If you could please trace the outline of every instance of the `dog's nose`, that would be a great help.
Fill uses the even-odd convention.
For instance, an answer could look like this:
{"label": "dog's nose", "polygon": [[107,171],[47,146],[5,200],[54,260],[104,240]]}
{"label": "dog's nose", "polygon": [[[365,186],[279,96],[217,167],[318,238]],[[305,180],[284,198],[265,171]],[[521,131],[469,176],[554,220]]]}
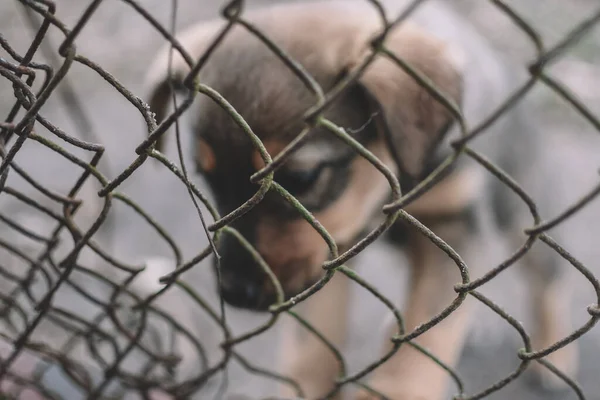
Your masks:
{"label": "dog's nose", "polygon": [[[267,276],[246,249],[242,247],[236,239],[228,240],[228,236],[225,236],[219,245],[219,252],[221,256],[219,267],[221,279],[220,283],[221,295],[224,301],[230,305],[235,307],[256,310],[266,310],[269,306],[275,302],[275,296],[272,289],[268,289],[270,285],[266,284],[267,280]],[[217,267],[215,259],[215,268]]]}
{"label": "dog's nose", "polygon": [[221,273],[221,295],[224,301],[228,304],[235,307],[254,310],[266,310],[273,301],[269,302],[271,296],[263,291],[263,283],[253,280],[249,280],[242,276],[238,276],[234,273]]}

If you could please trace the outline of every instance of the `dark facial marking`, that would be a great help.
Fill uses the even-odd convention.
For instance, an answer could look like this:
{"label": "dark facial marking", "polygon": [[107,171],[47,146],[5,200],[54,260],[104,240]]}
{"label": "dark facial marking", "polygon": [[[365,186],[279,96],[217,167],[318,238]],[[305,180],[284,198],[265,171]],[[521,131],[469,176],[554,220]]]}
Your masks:
{"label": "dark facial marking", "polygon": [[294,196],[298,198],[307,209],[311,211],[319,211],[325,208],[338,198],[343,192],[348,183],[350,176],[350,166],[357,154],[350,152],[341,155],[334,159],[328,159],[319,163],[314,167],[307,169],[299,169],[284,166],[275,173],[275,180]]}

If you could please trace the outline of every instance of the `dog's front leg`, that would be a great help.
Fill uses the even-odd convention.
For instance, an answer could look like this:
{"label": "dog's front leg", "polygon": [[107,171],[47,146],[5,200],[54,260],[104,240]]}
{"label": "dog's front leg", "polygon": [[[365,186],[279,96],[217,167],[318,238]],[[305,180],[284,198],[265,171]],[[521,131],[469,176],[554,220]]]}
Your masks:
{"label": "dog's front leg", "polygon": [[[284,374],[293,379],[300,385],[304,393],[304,398],[311,400],[321,398],[331,390],[340,373],[340,364],[332,352],[317,336],[310,332],[291,317],[286,316],[284,323],[283,338],[280,355],[282,359]],[[329,341],[332,345],[341,350],[346,338],[347,310],[349,295],[349,279],[341,273],[336,273],[332,279],[319,291],[293,309],[297,313]],[[290,386],[286,385],[282,387],[282,395],[287,399],[297,396]]]}
{"label": "dog's front leg", "polygon": [[[403,314],[406,333],[410,333],[418,326],[428,321],[452,303],[457,296],[453,288],[455,284],[461,282],[459,270],[455,262],[445,253],[422,234],[411,228],[409,235],[408,249],[412,268],[412,274],[406,306]],[[370,385],[391,400],[444,400],[448,387],[448,373],[426,356],[405,342],[392,358],[374,371]],[[446,365],[454,366],[460,355],[469,324],[470,305],[467,299],[447,318],[412,341],[428,350]],[[479,227],[481,219],[470,212],[442,218],[432,219],[425,224],[456,251],[470,267],[478,263],[477,259],[484,255],[483,233]],[[362,400],[379,397],[362,390],[357,397]],[[398,333],[397,326],[386,338]],[[385,350],[389,351],[392,345],[388,344]]]}

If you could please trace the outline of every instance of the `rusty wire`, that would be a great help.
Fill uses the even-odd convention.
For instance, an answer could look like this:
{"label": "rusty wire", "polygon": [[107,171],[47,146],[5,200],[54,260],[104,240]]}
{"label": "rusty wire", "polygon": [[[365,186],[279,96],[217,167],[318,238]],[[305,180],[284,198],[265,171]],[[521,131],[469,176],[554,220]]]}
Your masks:
{"label": "rusty wire", "polygon": [[[478,399],[500,390],[520,376],[531,362],[539,362],[569,384],[578,398],[586,398],[577,384],[542,358],[580,337],[593,327],[600,317],[600,284],[591,272],[546,233],[598,197],[600,186],[592,190],[558,216],[543,221],[535,203],[513,179],[468,146],[470,142],[538,85],[545,85],[573,106],[594,127],[600,131],[600,122],[582,102],[543,69],[600,21],[600,11],[591,16],[552,48],[546,48],[534,28],[502,0],[491,0],[498,10],[506,14],[534,44],[538,55],[529,67],[530,79],[481,124],[468,130],[457,107],[410,66],[383,46],[385,35],[424,1],[415,0],[401,16],[386,16],[377,0],[366,0],[381,13],[382,35],[372,42],[372,54],[327,94],[304,69],[244,17],[245,0],[231,0],[223,9],[223,29],[200,60],[192,60],[172,34],[176,26],[163,27],[136,0],[122,0],[155,27],[192,68],[185,81],[189,96],[158,127],[148,106],[100,66],[76,51],[77,37],[103,0],[93,0],[71,29],[55,17],[56,4],[50,0],[19,0],[37,34],[24,55],[20,54],[0,35],[0,44],[13,60],[0,59],[0,75],[12,85],[15,104],[0,127],[0,192],[53,219],[56,228],[48,235],[40,235],[2,213],[0,219],[16,235],[24,235],[40,246],[38,254],[28,253],[0,237],[0,245],[28,267],[24,277],[6,265],[0,265],[0,276],[14,284],[12,291],[0,293],[3,325],[0,340],[13,346],[0,359],[0,382],[12,382],[10,397],[17,398],[28,391],[49,399],[62,398],[42,380],[52,365],[59,367],[88,399],[115,398],[132,391],[147,399],[156,390],[180,399],[194,394],[226,371],[229,363],[236,362],[251,373],[289,384],[301,395],[299,385],[287,376],[258,367],[235,350],[236,346],[272,328],[282,313],[287,313],[324,342],[340,363],[340,377],[330,396],[349,383],[369,388],[359,380],[388,359],[403,344],[411,345],[445,369],[456,383],[458,399]],[[322,112],[378,55],[388,57],[444,104],[463,127],[463,136],[453,144],[455,152],[410,193],[401,194],[398,180],[386,166],[342,129],[323,117]],[[521,250],[480,278],[471,280],[467,266],[453,249],[402,208],[422,193],[460,156],[472,158],[514,191],[529,208],[535,224],[524,232],[530,237]],[[387,177],[394,199],[382,209],[387,219],[350,249],[341,254],[331,235],[302,205],[272,178],[275,171],[302,143],[310,127],[321,126],[338,136]],[[193,79],[234,25],[241,25],[267,45],[314,94],[315,105],[305,116],[306,130],[273,159],[250,127],[221,94]],[[232,119],[246,132],[267,165],[249,179],[258,185],[256,194],[231,214],[221,217],[205,195],[190,181],[182,158],[179,167],[153,148],[157,140],[187,111],[197,95],[207,96],[229,113]],[[588,308],[589,321],[560,341],[544,349],[533,349],[527,331],[511,316],[477,289],[519,260],[537,240],[556,251],[591,283],[599,300]],[[399,218],[417,229],[455,261],[463,281],[455,286],[457,297],[441,313],[411,332],[404,327],[401,313],[375,287],[344,265],[381,236]],[[39,111],[60,84],[71,85],[67,78],[70,68],[77,63],[95,71],[136,108],[145,121],[149,137],[136,148],[137,158],[125,169],[109,178],[97,168],[105,150],[97,136],[91,135],[88,142],[72,136],[41,115]],[[466,394],[459,374],[412,340],[451,315],[471,295],[510,324],[522,337],[523,347],[518,356],[522,362],[514,372],[478,393]],[[393,338],[395,345],[388,354],[348,376],[343,355],[292,308],[322,288],[336,273],[346,275],[382,302],[396,317],[400,334]],[[258,204],[270,189],[282,195],[319,233],[328,245],[332,258],[323,266],[327,273],[315,285],[285,302],[280,284],[258,252],[229,224]],[[277,288],[277,302],[270,308],[271,318],[260,326],[235,338],[230,331],[223,304],[217,309],[180,276],[216,251],[214,244],[222,234],[234,235],[255,259]],[[198,202],[208,211],[213,222],[205,227],[210,244],[189,260],[184,260],[177,244],[152,216],[117,189],[149,158],[155,159],[186,185],[203,224],[205,219]],[[130,290],[130,284],[145,267],[120,262],[92,239],[107,217],[114,202],[122,203],[143,218],[171,249],[176,268],[161,279],[162,289],[144,298]],[[54,192],[27,174],[14,159],[26,141],[35,141],[71,161],[80,174],[66,196]],[[154,303],[174,287],[194,302],[222,330],[222,358],[210,364],[202,340]],[[191,343],[200,367],[196,375],[181,381],[168,374],[180,360],[148,323],[158,319],[171,327],[173,337],[183,337]],[[101,211],[91,226],[84,231],[73,221],[81,205],[78,195],[84,182],[94,180],[100,187]],[[98,313],[86,319],[53,304],[54,295],[67,286],[98,307]],[[49,199],[62,207],[60,214],[5,183],[8,174],[18,174]],[[32,333],[44,322],[61,328],[66,338],[59,349],[32,339]],[[80,262],[80,253],[86,249],[121,273],[122,280],[107,276]],[[60,93],[72,107],[81,132],[93,131],[70,86]],[[111,296],[100,298],[72,278],[75,272],[110,287]],[[22,353],[35,354],[41,362],[30,377],[13,368]],[[64,36],[56,55],[40,44],[51,26],[58,28]],[[136,374],[122,367],[134,351],[143,353],[148,360]],[[57,68],[31,61],[39,50],[61,65]],[[56,253],[61,234],[67,232],[72,240],[65,255]],[[72,354],[77,345],[85,347],[90,355],[85,363]],[[90,153],[89,161],[70,152],[66,144]],[[40,136],[34,129],[38,123],[54,136]],[[156,335],[153,344],[140,340],[145,335]],[[109,386],[117,380],[122,388],[110,392]],[[34,81],[43,79],[38,91],[33,90]],[[151,372],[162,369],[167,372],[149,378]],[[16,298],[24,295],[26,307]],[[33,284],[44,286],[40,294]]]}

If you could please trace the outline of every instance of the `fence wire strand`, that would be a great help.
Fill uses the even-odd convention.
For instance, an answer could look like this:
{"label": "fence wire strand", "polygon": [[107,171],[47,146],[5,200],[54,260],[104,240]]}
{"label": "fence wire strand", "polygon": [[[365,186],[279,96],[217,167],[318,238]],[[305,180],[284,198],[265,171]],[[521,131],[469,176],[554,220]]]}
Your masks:
{"label": "fence wire strand", "polygon": [[[543,220],[534,199],[505,172],[468,145],[540,84],[547,86],[600,132],[600,119],[566,87],[546,72],[547,67],[582,38],[600,21],[600,9],[577,26],[552,48],[546,48],[537,30],[503,0],[490,0],[498,12],[504,13],[536,48],[535,60],[527,67],[531,77],[480,124],[470,129],[457,106],[418,71],[383,45],[387,34],[412,14],[425,1],[415,0],[399,15],[387,15],[378,0],[364,0],[372,5],[381,19],[381,34],[373,40],[362,62],[327,93],[300,64],[245,18],[246,0],[230,0],[222,9],[223,26],[197,61],[192,58],[174,36],[178,3],[173,0],[170,26],[165,27],[135,0],[122,0],[171,44],[172,55],[177,52],[191,68],[183,83],[188,92],[182,101],[173,98],[173,111],[157,125],[152,109],[101,66],[77,51],[77,38],[95,16],[103,0],[92,0],[71,28],[56,18],[57,4],[50,0],[17,0],[36,35],[23,55],[0,34],[0,45],[11,59],[0,59],[0,76],[13,88],[2,96],[14,96],[14,105],[0,126],[0,195],[12,197],[25,207],[54,221],[54,229],[47,234],[36,232],[2,211],[0,221],[12,234],[0,240],[0,246],[27,267],[24,273],[1,261],[0,275],[13,289],[0,293],[1,340],[12,346],[0,356],[0,384],[11,383],[7,398],[21,398],[32,391],[47,399],[62,399],[45,378],[53,368],[59,368],[88,399],[120,398],[130,391],[150,400],[154,391],[184,399],[217,382],[216,399],[228,389],[227,368],[234,361],[251,374],[287,384],[301,397],[302,388],[291,378],[259,366],[236,350],[237,346],[273,328],[284,313],[323,343],[339,363],[339,377],[328,397],[332,397],[349,384],[378,393],[360,380],[395,354],[402,345],[411,346],[446,370],[456,386],[456,399],[480,399],[500,390],[523,374],[531,363],[539,363],[565,382],[579,399],[586,398],[579,385],[543,358],[574,341],[592,329],[600,317],[600,284],[592,272],[546,233],[552,228],[563,223],[599,196],[600,186],[595,187],[558,215]],[[433,96],[459,123],[463,135],[452,144],[454,151],[429,176],[409,192],[401,193],[398,178],[377,158],[340,127],[324,117],[323,111],[379,57],[388,58]],[[481,277],[472,279],[467,265],[453,248],[402,208],[426,191],[452,166],[459,156],[470,157],[514,192],[530,210],[532,221],[524,244],[507,259]],[[291,155],[303,145],[314,127],[320,127],[343,141],[387,178],[393,198],[382,210],[386,219],[350,249],[340,249],[329,232],[302,204],[273,179],[275,173]],[[237,25],[256,37],[294,73],[314,96],[314,105],[304,116],[305,129],[276,156],[272,156],[245,120],[219,92],[195,79],[214,51]],[[598,300],[588,307],[589,321],[559,341],[543,349],[533,349],[529,335],[519,321],[477,290],[524,257],[536,242],[541,242],[571,264],[592,286]],[[462,280],[454,286],[456,297],[438,314],[411,331],[404,324],[401,312],[380,291],[346,264],[373,243],[399,220],[420,232],[454,262]],[[219,215],[209,198],[193,183],[184,164],[178,119],[186,114],[197,96],[205,96],[227,113],[251,141],[266,165],[249,178],[256,186],[255,194],[229,215]],[[413,340],[453,314],[469,296],[484,305],[513,328],[521,338],[520,363],[514,371],[479,392],[467,395],[463,381],[457,372]],[[344,274],[383,304],[395,317],[398,328],[391,351],[350,375],[342,352],[293,309],[327,285],[335,274]],[[257,250],[230,224],[260,203],[268,192],[278,193],[317,231],[329,248],[330,258],[323,266],[325,274],[318,282],[286,301],[280,282]],[[217,307],[181,276],[212,255],[219,259],[215,245],[224,234],[234,237],[262,269],[276,290],[276,302],[269,308],[271,315],[264,323],[238,336],[232,333],[222,299]],[[137,110],[145,121],[148,137],[136,147],[137,157],[122,171],[101,170],[98,163],[105,160],[105,149],[75,91],[68,74],[75,63],[96,73]],[[119,189],[149,159],[154,159],[185,185],[206,234],[208,245],[186,261],[177,242],[153,216]],[[161,288],[145,296],[133,291],[130,285],[148,266],[124,263],[93,239],[116,203],[136,213],[171,250],[174,269],[160,278]],[[49,182],[38,181],[20,167],[16,157],[27,142],[35,142],[70,162],[79,175],[65,196],[54,191]],[[222,358],[212,363],[201,338],[170,314],[155,305],[159,299],[174,290],[194,303],[220,329]],[[79,139],[55,125],[40,112],[54,93],[66,102],[78,132],[88,135],[86,140]],[[79,197],[84,183],[96,183],[100,211],[91,225],[83,229],[75,221],[84,203]],[[67,287],[97,307],[98,312],[85,318],[53,303],[56,294]],[[184,339],[200,365],[195,375],[180,381],[172,373],[181,358],[174,349]],[[7,183],[8,174],[23,177],[41,196],[60,207],[60,213]],[[178,164],[154,148],[174,124],[177,138]],[[31,337],[41,324],[49,324],[65,335],[61,346],[52,346]],[[85,250],[115,270],[114,276],[101,273],[80,256]],[[31,375],[20,372],[16,365],[23,354],[34,354],[39,361]],[[101,297],[78,279],[83,276],[109,288],[110,296]],[[52,26],[62,33],[62,41],[55,52],[44,39]],[[23,236],[40,247],[38,252],[28,251],[11,242],[11,238]],[[124,366],[133,353],[143,353],[146,360],[133,371]],[[154,328],[150,321],[158,321],[170,327],[168,338]],[[58,67],[32,61],[39,51]],[[83,363],[77,354],[84,347],[90,356]],[[40,135],[37,126],[45,128],[51,135]],[[67,245],[67,251],[59,252],[59,245]],[[207,210],[212,222],[207,220],[202,207]]]}

